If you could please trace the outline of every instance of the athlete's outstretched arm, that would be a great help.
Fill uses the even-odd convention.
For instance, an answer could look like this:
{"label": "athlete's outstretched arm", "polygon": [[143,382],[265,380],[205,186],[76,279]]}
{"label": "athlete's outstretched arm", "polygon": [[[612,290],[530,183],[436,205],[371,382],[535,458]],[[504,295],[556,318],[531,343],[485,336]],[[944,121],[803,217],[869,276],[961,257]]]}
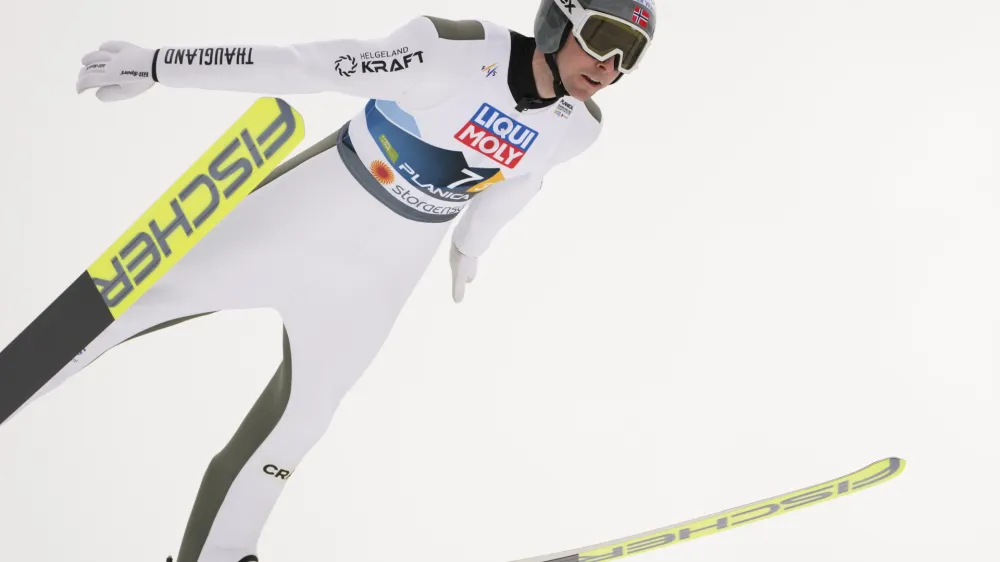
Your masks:
{"label": "athlete's outstretched arm", "polygon": [[144,48],[118,41],[110,41],[83,58],[84,68],[77,84],[78,92],[94,87],[103,88],[97,96],[106,102],[134,96],[157,83],[167,87],[244,92],[272,95],[336,92],[362,97],[397,100],[419,84],[426,83],[434,88],[446,87],[455,66],[447,60],[464,46],[451,40],[455,22],[420,15],[380,39],[337,39],[280,46],[251,44],[235,45],[169,46]]}

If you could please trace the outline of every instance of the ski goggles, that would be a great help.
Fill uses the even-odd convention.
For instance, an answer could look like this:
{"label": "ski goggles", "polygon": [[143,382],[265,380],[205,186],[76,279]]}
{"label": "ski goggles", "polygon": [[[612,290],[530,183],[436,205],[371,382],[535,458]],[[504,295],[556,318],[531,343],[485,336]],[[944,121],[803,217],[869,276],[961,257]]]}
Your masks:
{"label": "ski goggles", "polygon": [[635,23],[607,14],[583,8],[571,0],[554,2],[571,22],[572,33],[585,52],[598,60],[603,61],[617,55],[618,61],[617,70],[626,75],[636,69],[651,42],[649,34]]}

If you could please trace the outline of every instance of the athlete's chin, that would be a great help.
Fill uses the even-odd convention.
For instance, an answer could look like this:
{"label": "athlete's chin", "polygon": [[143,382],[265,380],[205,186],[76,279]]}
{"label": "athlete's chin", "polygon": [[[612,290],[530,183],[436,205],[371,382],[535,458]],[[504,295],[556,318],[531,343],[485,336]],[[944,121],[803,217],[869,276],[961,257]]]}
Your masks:
{"label": "athlete's chin", "polygon": [[594,94],[603,89],[604,85],[593,85],[587,81],[575,82],[567,86],[568,93],[573,97],[581,101],[588,101]]}

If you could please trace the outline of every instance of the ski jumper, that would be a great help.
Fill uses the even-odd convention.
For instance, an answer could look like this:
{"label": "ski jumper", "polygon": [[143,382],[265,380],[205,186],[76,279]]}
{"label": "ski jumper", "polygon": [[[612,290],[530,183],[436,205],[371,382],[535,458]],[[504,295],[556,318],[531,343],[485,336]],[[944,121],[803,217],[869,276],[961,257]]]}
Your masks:
{"label": "ski jumper", "polygon": [[364,107],[338,131],[281,165],[195,248],[26,404],[45,394],[122,342],[194,317],[223,310],[269,307],[279,311],[284,327],[284,360],[230,441],[209,463],[183,537],[176,562],[237,562],[256,553],[258,537],[287,480],[329,426],[339,402],[366,369],[386,339],[400,311],[458,214],[452,240],[463,254],[481,256],[497,233],[539,190],[547,171],[585,151],[599,136],[602,115],[594,102],[572,99],[538,100],[531,65],[534,40],[495,24],[479,20],[454,21],[420,15],[382,39],[345,39],[288,46],[242,46],[158,49],[152,75],[162,86],[274,94],[336,92],[369,99]]}

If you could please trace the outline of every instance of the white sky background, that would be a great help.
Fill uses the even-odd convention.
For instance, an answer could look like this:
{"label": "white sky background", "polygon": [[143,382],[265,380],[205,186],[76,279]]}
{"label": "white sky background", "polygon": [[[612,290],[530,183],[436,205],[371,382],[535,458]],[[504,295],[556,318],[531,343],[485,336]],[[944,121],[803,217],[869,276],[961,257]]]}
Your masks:
{"label": "white sky background", "polygon": [[[987,0],[781,0],[659,1],[659,38],[643,69],[598,96],[607,125],[595,148],[551,174],[543,194],[496,239],[461,307],[452,303],[445,245],[413,296],[377,360],[344,401],[331,428],[288,484],[261,539],[262,562],[325,561],[504,562],[614,539],[819,483],[894,454],[910,461],[906,474],[881,488],[635,558],[636,562],[956,560],[1000,560],[997,478],[1000,216],[997,132],[1000,128],[1000,4]],[[12,340],[242,113],[256,95],[157,88],[134,100],[110,105],[73,91],[81,55],[116,37],[146,46],[292,42],[384,35],[416,14],[489,19],[529,34],[537,2],[381,1],[375,10],[364,2],[231,0],[60,0],[18,3],[0,22],[5,117],[0,198],[0,346]],[[120,347],[0,429],[0,555],[19,562],[155,562],[176,551],[205,466],[232,434],[280,359],[280,321],[273,311],[221,313]],[[308,147],[361,109],[364,99],[332,94],[286,97],[306,118]],[[302,271],[300,260],[275,266]]]}

